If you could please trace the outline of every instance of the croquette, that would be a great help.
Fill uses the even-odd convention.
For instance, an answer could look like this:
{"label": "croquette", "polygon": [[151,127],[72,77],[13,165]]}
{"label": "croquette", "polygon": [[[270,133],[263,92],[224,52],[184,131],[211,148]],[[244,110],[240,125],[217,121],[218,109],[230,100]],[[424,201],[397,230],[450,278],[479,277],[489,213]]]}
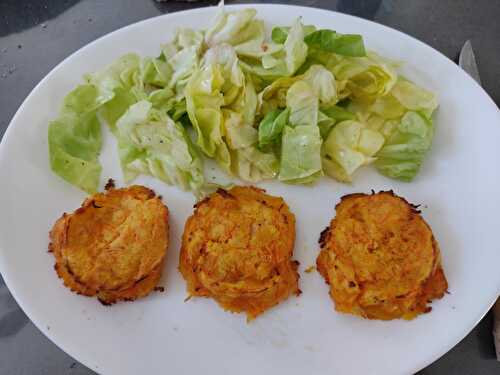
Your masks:
{"label": "croquette", "polygon": [[234,187],[229,190],[220,189],[209,197],[195,205],[194,214],[187,220],[182,239],[179,269],[187,283],[187,290],[190,296],[212,297],[226,310],[233,312],[245,312],[249,321],[294,294],[299,295],[297,266],[298,262],[292,260],[295,237],[295,218],[282,198],[267,195],[264,190],[253,187]]}
{"label": "croquette", "polygon": [[317,269],[330,287],[330,295],[334,302],[336,311],[357,315],[365,318],[387,320],[399,318],[410,320],[420,314],[431,311],[430,300],[442,298],[448,287],[441,263],[440,251],[430,226],[424,221],[416,207],[390,191],[368,194],[353,194],[342,197],[340,202],[336,207],[336,215],[329,226],[320,236],[321,251],[317,259]]}
{"label": "croquette", "polygon": [[111,304],[121,300],[131,301],[149,294],[157,285],[162,273],[162,266],[168,246],[168,209],[151,189],[138,185],[116,190],[110,183],[105,192],[92,195],[84,201],[81,207],[71,214],[64,214],[58,219],[50,233],[49,251],[56,257],[55,270],[66,286],[74,292],[87,296],[95,296],[104,304]]}

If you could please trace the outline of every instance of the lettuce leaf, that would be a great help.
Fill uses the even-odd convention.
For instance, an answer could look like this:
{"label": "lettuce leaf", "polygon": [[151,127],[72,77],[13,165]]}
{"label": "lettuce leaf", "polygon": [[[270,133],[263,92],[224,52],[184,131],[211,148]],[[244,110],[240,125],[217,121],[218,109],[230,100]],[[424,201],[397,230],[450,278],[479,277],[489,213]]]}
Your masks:
{"label": "lettuce leaf", "polygon": [[198,50],[202,48],[204,37],[202,32],[198,31],[188,28],[179,28],[176,32],[176,37],[175,35],[174,43],[177,49],[181,50],[185,48],[196,47]]}
{"label": "lettuce leaf", "polygon": [[287,93],[286,100],[287,107],[290,109],[289,122],[291,126],[317,125],[318,119],[319,101],[310,85],[303,81],[298,81],[290,87]]}
{"label": "lettuce leaf", "polygon": [[226,85],[233,85],[238,87],[242,87],[244,82],[244,76],[238,64],[238,58],[234,49],[230,44],[220,44],[207,50],[203,58],[203,67],[209,67],[213,65],[219,65],[221,73]]}
{"label": "lettuce leaf", "polygon": [[79,86],[66,96],[59,117],[50,123],[48,131],[49,155],[51,170],[68,182],[89,193],[94,193],[98,188],[101,170],[101,166],[98,159],[102,143],[100,125],[96,113],[103,100],[107,100],[107,96],[100,96],[99,90],[93,85],[88,84]]}
{"label": "lettuce leaf", "polygon": [[428,118],[430,118],[435,109],[438,107],[438,103],[436,95],[422,88],[407,80],[400,78],[394,86],[391,92],[394,98],[400,102],[406,109],[413,111],[419,111]]}
{"label": "lettuce leaf", "polygon": [[286,107],[286,96],[289,88],[296,82],[301,79],[299,75],[295,77],[283,77],[276,80],[272,83],[263,89],[258,95],[258,101],[257,112],[261,114],[266,114],[270,111],[280,108]]}
{"label": "lettuce leaf", "polygon": [[262,53],[257,54],[253,54],[254,59],[242,59],[242,67],[246,72],[258,77],[268,83],[285,76],[290,76],[294,75],[305,61],[307,56],[307,46],[304,42],[304,27],[298,18],[292,25],[287,35],[287,37],[283,45],[261,42],[260,48],[262,49]]}
{"label": "lettuce leaf", "polygon": [[301,79],[308,83],[313,90],[314,94],[318,97],[322,105],[329,106],[334,105],[338,101],[337,94],[337,87],[335,79],[332,73],[321,65],[312,65],[304,74]]}
{"label": "lettuce leaf", "polygon": [[275,110],[267,114],[263,119],[259,125],[258,132],[258,139],[260,148],[265,148],[265,147],[278,142],[281,138],[281,135],[285,126],[288,122],[289,112],[289,108],[284,110]]}
{"label": "lettuce leaf", "polygon": [[325,108],[322,108],[322,112],[327,116],[339,122],[342,121],[349,120],[353,120],[356,118],[355,114],[337,105],[336,105]]}
{"label": "lettuce leaf", "polygon": [[137,95],[130,92],[133,87],[142,90],[143,84],[139,75],[141,60],[137,54],[128,54],[119,58],[116,62],[93,74],[88,74],[84,77],[87,83],[79,86],[65,97],[59,117],[50,123],[48,135],[49,145],[49,153],[52,170],[67,181],[87,192],[91,193],[97,190],[99,183],[101,168],[98,158],[102,143],[98,116],[98,112],[101,112],[114,131],[114,123],[125,111],[129,105],[137,100]]}
{"label": "lettuce leaf", "polygon": [[281,45],[270,42],[266,40],[264,23],[259,20],[252,20],[239,34],[239,39],[236,44],[233,44],[238,56],[243,56],[253,58],[264,58],[276,53],[284,49]]}
{"label": "lettuce leaf", "polygon": [[356,118],[355,114],[339,106],[335,105],[334,106],[323,108],[319,111],[318,116],[318,127],[320,128],[320,132],[323,139],[326,139],[331,129],[339,122],[347,120],[355,120]]}
{"label": "lettuce leaf", "polygon": [[245,123],[253,126],[255,120],[258,103],[258,97],[255,89],[251,81],[247,80],[243,90],[242,89],[241,97],[233,105],[234,109],[241,112]]}
{"label": "lettuce leaf", "polygon": [[173,70],[171,66],[166,62],[158,58],[145,57],[141,62],[141,69],[140,67],[141,75],[141,80],[143,84],[151,85],[157,87],[166,87],[169,83],[173,74]]}
{"label": "lettuce leaf", "polygon": [[372,103],[378,98],[388,94],[392,89],[398,80],[398,76],[393,66],[376,54],[369,52],[367,56],[358,58],[348,57],[336,58],[336,62],[330,68],[337,80],[343,86],[344,92],[339,93],[340,97],[350,96],[354,100],[366,103]]}
{"label": "lettuce leaf", "polygon": [[308,45],[324,51],[340,55],[354,57],[362,57],[366,55],[363,39],[361,35],[353,34],[341,34],[332,30],[322,29],[313,32],[305,37],[304,40]]}
{"label": "lettuce leaf", "polygon": [[120,57],[117,61],[98,72],[91,74],[87,74],[85,77],[86,81],[97,88],[98,92],[96,100],[98,103],[103,104],[114,98],[116,88],[129,88],[138,82],[137,76],[133,75],[138,71],[141,60],[139,56],[131,53]]}
{"label": "lettuce leaf", "polygon": [[214,159],[226,173],[254,182],[278,176],[281,181],[304,184],[314,182],[324,173],[341,181],[350,181],[358,167],[374,162],[380,173],[406,181],[413,179],[431,145],[433,130],[432,115],[439,105],[433,93],[398,75],[397,64],[366,49],[361,35],[339,33],[302,24],[300,17],[288,26],[273,27],[269,36],[263,21],[256,18],[256,10],[226,11],[221,3],[216,17],[206,31],[180,27],[169,43],[162,45],[158,56],[142,58],[135,54],[127,54],[98,72],[84,76],[86,81],[66,97],[59,116],[49,126],[49,150],[52,169],[65,180],[89,192],[97,190],[101,169],[98,158],[101,146],[100,119],[106,122],[117,139],[121,164],[127,182],[142,173],[152,175],[170,184],[176,184],[199,195],[209,186],[204,182],[201,155]]}
{"label": "lettuce leaf", "polygon": [[307,126],[294,126],[296,127],[285,126],[282,139],[281,160],[280,172],[278,176],[279,180],[289,183],[311,183],[317,180],[322,174],[321,158],[320,151],[322,142],[318,126]]}
{"label": "lettuce leaf", "polygon": [[255,145],[258,140],[258,130],[251,125],[244,122],[243,117],[240,113],[230,110],[223,109],[225,139],[230,149],[235,149],[246,148]]}
{"label": "lettuce leaf", "polygon": [[271,35],[272,40],[276,43],[283,44],[286,40],[288,35],[289,27],[273,27]]}
{"label": "lettuce leaf", "polygon": [[320,110],[318,113],[318,126],[320,130],[320,134],[323,140],[326,139],[330,131],[336,123],[336,120],[330,117],[325,114]]}
{"label": "lettuce leaf", "polygon": [[251,182],[256,182],[261,180],[275,177],[279,166],[279,162],[273,152],[267,152],[257,149],[258,134],[258,130],[251,124],[246,123],[242,114],[231,110],[223,109],[225,138],[230,151],[231,159],[231,165],[230,172],[243,180]]}
{"label": "lettuce leaf", "polygon": [[302,24],[298,18],[292,25],[289,32],[286,40],[284,44],[285,58],[285,62],[288,73],[288,75],[293,75],[300,67],[305,61],[307,56],[307,46],[304,42],[304,29]]}
{"label": "lettuce leaf", "polygon": [[[210,55],[204,59],[204,67],[198,72],[194,74],[186,89],[186,103],[189,117],[197,133],[197,144],[206,155],[214,158],[227,173],[236,175],[245,180],[254,181],[259,178],[268,178],[273,168],[268,167],[264,161],[276,163],[275,155],[264,155],[256,149],[258,138],[258,132],[254,125],[257,103],[257,95],[251,81],[246,79],[238,64],[238,60],[232,47],[226,45],[220,50],[216,50]],[[250,160],[248,155],[256,155],[256,160]]]}
{"label": "lettuce leaf", "polygon": [[149,101],[143,100],[131,106],[127,111],[118,121],[116,125],[118,134],[121,162],[125,177],[129,180],[140,173],[151,175],[171,185],[176,185],[185,190],[193,191],[197,196],[201,196],[205,187],[205,182],[203,174],[202,160],[197,153],[183,127],[174,121],[163,112],[154,109]]}
{"label": "lettuce leaf", "polygon": [[[276,43],[281,44],[285,43],[286,40],[288,36],[291,27],[277,26],[273,27],[271,35],[272,40]],[[304,25],[303,27],[304,31],[304,35],[306,36],[316,31],[316,27],[313,25]]]}
{"label": "lettuce leaf", "polygon": [[172,88],[176,88],[174,89],[178,92],[182,92],[182,91],[190,77],[197,68],[199,64],[198,46],[190,46],[192,47],[185,48],[176,53],[175,55],[168,59],[168,62],[172,68],[173,72],[172,76],[168,85]]}
{"label": "lettuce leaf", "polygon": [[269,68],[265,68],[260,60],[249,60],[241,59],[240,64],[243,70],[248,74],[254,77],[254,79],[262,81],[264,86],[271,83],[275,80],[279,79],[285,76],[289,76],[288,70],[283,57],[281,56],[276,58],[275,64]]}
{"label": "lettuce leaf", "polygon": [[424,158],[431,146],[434,132],[434,128],[432,120],[417,112],[409,111],[402,117],[401,121],[394,132],[389,138],[384,146],[377,154],[377,158],[375,165],[379,172],[389,177],[409,182],[412,181],[420,169]]}
{"label": "lettuce leaf", "polygon": [[221,7],[215,19],[212,24],[205,33],[205,43],[210,47],[226,43],[232,45],[239,56],[243,56],[257,58],[278,52],[282,49],[282,46],[266,41],[264,23],[260,20],[255,20],[256,11],[253,9],[245,9],[241,11],[227,12]]}
{"label": "lettuce leaf", "polygon": [[212,157],[227,155],[225,162],[226,166],[229,166],[229,153],[223,150],[227,148],[222,138],[222,127],[223,119],[221,109],[224,100],[221,91],[224,80],[218,67],[212,65],[199,70],[193,74],[186,87],[186,105],[189,118],[197,134],[196,143],[207,156]]}
{"label": "lettuce leaf", "polygon": [[231,150],[232,160],[231,170],[233,174],[245,181],[252,182],[257,182],[265,179],[269,179],[273,178],[277,175],[279,167],[279,161],[273,153],[265,153],[252,146],[235,150]]}
{"label": "lettuce leaf", "polygon": [[205,31],[205,43],[210,47],[223,43],[233,44],[240,36],[241,31],[245,29],[254,18],[257,13],[255,9],[249,8],[240,11],[230,12],[225,12],[223,6],[220,6],[217,14],[210,27]]}
{"label": "lettuce leaf", "polygon": [[347,120],[339,123],[331,130],[323,145],[322,154],[325,173],[338,180],[344,182],[351,182],[353,173],[360,167],[374,161],[374,156],[384,144],[384,138],[381,134],[374,130],[366,128],[363,124],[351,120]]}

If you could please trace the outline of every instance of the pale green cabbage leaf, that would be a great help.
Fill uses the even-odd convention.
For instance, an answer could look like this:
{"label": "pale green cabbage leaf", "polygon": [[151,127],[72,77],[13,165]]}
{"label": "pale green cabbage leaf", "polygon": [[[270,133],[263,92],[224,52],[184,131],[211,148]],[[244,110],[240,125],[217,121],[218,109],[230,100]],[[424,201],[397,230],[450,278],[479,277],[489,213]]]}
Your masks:
{"label": "pale green cabbage leaf", "polygon": [[402,118],[396,129],[388,139],[384,146],[377,154],[377,158],[375,165],[380,172],[389,177],[406,181],[412,181],[419,171],[425,156],[431,147],[434,131],[433,120],[418,112],[408,111]]}
{"label": "pale green cabbage leaf", "polygon": [[380,150],[384,143],[384,138],[379,132],[367,128],[362,124],[356,121],[351,120],[347,120],[336,124],[330,132],[323,145],[322,153],[323,157],[323,166],[325,173],[338,180],[344,182],[351,182],[353,174],[357,169],[374,161],[374,155]]}
{"label": "pale green cabbage leaf", "polygon": [[294,126],[296,127],[285,126],[282,139],[281,158],[281,164],[278,179],[288,183],[313,183],[323,174],[322,170],[320,150],[322,142],[318,126],[305,125],[307,126]]}
{"label": "pale green cabbage leaf", "polygon": [[119,143],[120,159],[125,178],[128,182],[139,174],[149,174],[161,180],[170,185],[175,185],[201,196],[205,187],[202,160],[194,148],[184,128],[173,120],[166,114],[153,108],[152,103],[145,100],[133,104],[121,118],[117,121],[116,125]]}

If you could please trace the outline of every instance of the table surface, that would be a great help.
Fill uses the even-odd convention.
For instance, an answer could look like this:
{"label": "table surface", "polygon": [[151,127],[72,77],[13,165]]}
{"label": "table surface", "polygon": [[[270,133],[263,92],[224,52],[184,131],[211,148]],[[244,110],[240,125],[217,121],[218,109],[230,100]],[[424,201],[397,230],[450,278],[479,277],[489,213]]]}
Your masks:
{"label": "table surface", "polygon": [[[0,0],[0,138],[18,107],[33,88],[53,67],[76,50],[99,37],[126,25],[164,13],[214,4],[214,1],[202,1],[197,3],[171,2],[158,3],[151,0],[53,0],[47,1],[13,0]],[[483,86],[496,103],[500,105],[500,52],[498,38],[500,34],[500,0],[421,0],[417,1],[391,0],[302,0],[288,3],[334,10],[359,16],[387,25],[420,39],[455,61],[461,47],[467,39],[471,40],[477,58]],[[86,375],[94,373],[77,362],[54,345],[31,323],[12,298],[0,275],[0,374],[77,374]],[[500,363],[495,360],[492,333],[492,317],[490,312],[467,337],[439,360],[418,374],[500,374]],[[226,1],[226,3],[282,3],[287,1]]]}

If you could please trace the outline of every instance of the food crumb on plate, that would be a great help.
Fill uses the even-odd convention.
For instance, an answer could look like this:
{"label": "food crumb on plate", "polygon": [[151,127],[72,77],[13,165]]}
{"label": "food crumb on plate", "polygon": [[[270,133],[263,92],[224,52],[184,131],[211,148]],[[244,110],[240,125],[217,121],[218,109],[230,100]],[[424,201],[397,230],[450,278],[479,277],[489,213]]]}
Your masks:
{"label": "food crumb on plate", "polygon": [[313,265],[310,266],[305,269],[306,274],[307,273],[310,273],[316,270],[316,267]]}

